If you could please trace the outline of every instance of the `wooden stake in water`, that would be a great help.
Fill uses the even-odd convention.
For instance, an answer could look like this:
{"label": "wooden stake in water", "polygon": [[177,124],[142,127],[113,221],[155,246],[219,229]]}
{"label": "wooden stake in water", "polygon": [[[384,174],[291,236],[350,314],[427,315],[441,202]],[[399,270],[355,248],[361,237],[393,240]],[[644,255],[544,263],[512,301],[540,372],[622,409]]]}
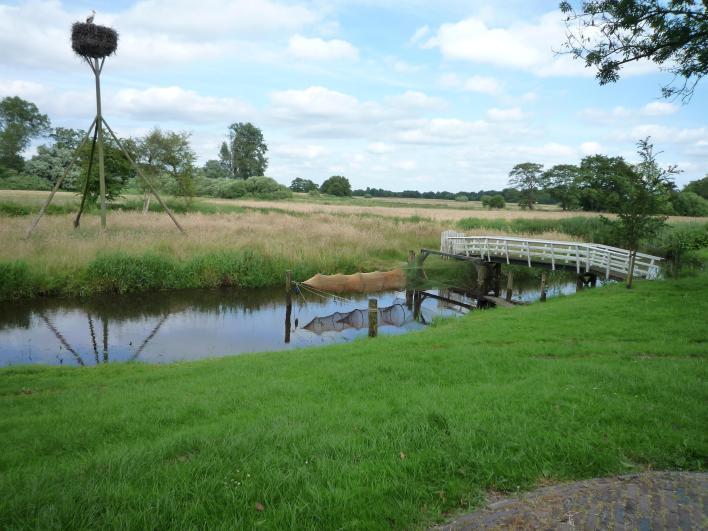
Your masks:
{"label": "wooden stake in water", "polygon": [[369,299],[368,314],[368,333],[369,337],[377,337],[378,322],[378,318],[377,299]]}
{"label": "wooden stake in water", "polygon": [[545,272],[543,272],[541,278],[541,288],[540,301],[545,303],[546,299],[546,288],[547,276]]}
{"label": "wooden stake in water", "polygon": [[286,306],[285,329],[285,343],[290,343],[291,325],[292,303],[292,275],[291,270],[287,270],[285,277],[285,284]]}

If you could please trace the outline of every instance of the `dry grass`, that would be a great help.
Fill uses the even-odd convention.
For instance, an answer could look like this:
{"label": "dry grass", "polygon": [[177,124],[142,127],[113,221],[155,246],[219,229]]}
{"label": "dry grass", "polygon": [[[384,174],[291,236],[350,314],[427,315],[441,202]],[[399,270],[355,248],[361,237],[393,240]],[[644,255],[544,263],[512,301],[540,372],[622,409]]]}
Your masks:
{"label": "dry grass", "polygon": [[[424,247],[438,248],[441,231],[451,228],[450,224],[434,220],[402,221],[383,216],[334,214],[314,212],[308,215],[295,215],[279,212],[250,211],[242,214],[190,214],[178,216],[189,236],[182,236],[166,215],[160,213],[110,212],[108,220],[109,229],[105,234],[101,232],[98,215],[86,215],[79,230],[72,229],[72,215],[58,215],[45,217],[29,240],[22,239],[30,220],[26,217],[3,218],[0,227],[0,261],[22,259],[46,268],[71,269],[85,265],[102,251],[122,251],[132,255],[140,255],[154,251],[185,259],[222,250],[252,250],[273,258],[283,258],[290,262],[304,262],[323,265],[338,261],[356,265],[363,270],[392,266],[405,259],[408,250]],[[534,236],[549,239],[567,239],[566,235],[550,232]],[[496,235],[500,231],[480,230],[466,233]]]}

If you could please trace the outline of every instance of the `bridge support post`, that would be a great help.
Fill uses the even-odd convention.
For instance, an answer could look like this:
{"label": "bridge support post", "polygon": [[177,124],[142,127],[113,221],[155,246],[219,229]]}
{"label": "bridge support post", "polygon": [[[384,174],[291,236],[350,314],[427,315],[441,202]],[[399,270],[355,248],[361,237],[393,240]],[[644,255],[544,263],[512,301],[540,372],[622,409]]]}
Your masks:
{"label": "bridge support post", "polygon": [[501,281],[502,275],[501,264],[495,263],[493,266],[493,276],[494,282],[493,286],[494,296],[499,297],[501,293]]}
{"label": "bridge support post", "polygon": [[547,276],[545,272],[543,272],[541,277],[540,296],[540,300],[541,302],[545,302],[547,297],[546,288]]}
{"label": "bridge support post", "polygon": [[511,303],[513,291],[513,274],[510,270],[507,275],[506,301]]}
{"label": "bridge support post", "polygon": [[[409,310],[412,310],[413,306],[413,294],[414,294],[413,290],[406,289],[405,295],[406,301],[406,305]],[[414,250],[410,250],[408,256],[408,265],[410,272],[414,269],[416,261],[416,256]]]}
{"label": "bridge support post", "polygon": [[597,281],[597,275],[591,272],[586,272],[578,275],[576,279],[576,292],[586,288],[592,288],[596,287]]}

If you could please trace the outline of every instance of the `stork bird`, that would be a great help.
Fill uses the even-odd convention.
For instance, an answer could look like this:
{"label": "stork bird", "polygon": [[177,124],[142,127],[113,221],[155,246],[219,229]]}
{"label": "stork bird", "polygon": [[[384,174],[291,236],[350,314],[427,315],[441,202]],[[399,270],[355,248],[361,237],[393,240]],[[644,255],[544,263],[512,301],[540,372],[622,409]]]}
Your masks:
{"label": "stork bird", "polygon": [[95,14],[95,10],[92,10],[91,15],[89,15],[86,19],[86,23],[88,24],[92,24],[94,20]]}

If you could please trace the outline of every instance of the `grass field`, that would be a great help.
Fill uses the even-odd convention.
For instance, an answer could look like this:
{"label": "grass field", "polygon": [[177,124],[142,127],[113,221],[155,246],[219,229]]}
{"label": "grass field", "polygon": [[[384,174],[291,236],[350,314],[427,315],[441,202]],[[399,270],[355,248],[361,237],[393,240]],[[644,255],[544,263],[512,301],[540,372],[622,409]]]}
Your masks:
{"label": "grass field", "polygon": [[534,485],[648,469],[704,469],[708,452],[706,379],[708,280],[706,275],[675,281],[639,282],[634,290],[611,286],[524,307],[475,313],[422,332],[321,348],[164,366],[114,365],[91,368],[11,368],[0,371],[0,442],[0,528],[87,528],[348,529],[421,528],[452,513],[477,507],[487,490],[517,491]]}

